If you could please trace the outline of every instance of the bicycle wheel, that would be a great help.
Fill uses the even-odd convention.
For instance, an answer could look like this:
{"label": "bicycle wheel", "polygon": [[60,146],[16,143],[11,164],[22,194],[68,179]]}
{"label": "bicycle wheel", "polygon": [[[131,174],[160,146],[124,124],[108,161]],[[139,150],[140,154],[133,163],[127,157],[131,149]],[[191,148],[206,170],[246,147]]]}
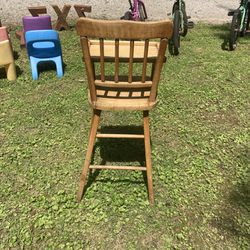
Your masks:
{"label": "bicycle wheel", "polygon": [[188,32],[188,20],[186,12],[185,7],[182,8],[183,18],[183,31],[182,29],[181,34],[184,38],[187,34]]}
{"label": "bicycle wheel", "polygon": [[173,28],[173,38],[172,36],[174,50],[174,54],[177,55],[179,54],[180,42],[180,14],[179,9],[176,9],[174,13]]}
{"label": "bicycle wheel", "polygon": [[146,20],[146,16],[144,10],[143,4],[140,2],[138,2],[138,6],[139,18],[140,21],[145,21]]}
{"label": "bicycle wheel", "polygon": [[[180,14],[179,8],[180,10],[179,4],[176,2],[173,6],[172,11],[172,15],[174,15],[175,11],[178,10],[179,12],[179,17],[180,21],[179,28],[179,34],[184,37],[187,35],[188,31],[188,20],[185,7],[185,4],[183,4],[181,9],[181,13]],[[182,12],[183,26],[181,23],[181,17],[180,15]]]}
{"label": "bicycle wheel", "polygon": [[237,39],[239,35],[240,21],[240,13],[237,9],[237,11],[235,11],[232,19],[230,35],[229,44],[229,49],[231,50],[235,50],[237,45]]}
{"label": "bicycle wheel", "polygon": [[249,30],[250,26],[249,28],[250,22],[250,2],[248,2],[247,15],[247,19],[246,30]]}

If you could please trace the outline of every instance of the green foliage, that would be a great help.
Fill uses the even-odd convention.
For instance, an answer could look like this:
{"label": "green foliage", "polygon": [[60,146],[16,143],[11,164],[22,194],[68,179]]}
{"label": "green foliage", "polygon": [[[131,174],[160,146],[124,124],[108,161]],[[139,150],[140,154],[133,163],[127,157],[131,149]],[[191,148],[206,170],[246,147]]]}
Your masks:
{"label": "green foliage", "polygon": [[[0,209],[0,249],[198,249],[250,249],[250,222],[249,123],[249,111],[250,55],[249,38],[241,38],[236,51],[230,52],[220,49],[229,33],[228,26],[214,26],[199,24],[181,42],[181,54],[177,57],[169,56],[167,64],[164,69],[159,89],[159,105],[151,114],[151,122],[153,174],[155,197],[155,207],[149,207],[144,179],[140,172],[102,171],[91,173],[87,191],[81,203],[76,203],[76,193],[87,144],[91,113],[87,102],[87,84],[85,71],[81,59],[81,48],[75,30],[60,32],[64,61],[66,65],[64,78],[58,80],[54,70],[46,70],[41,73],[38,81],[32,81],[28,60],[25,50],[20,50],[12,32],[11,34],[15,49],[18,53],[17,63],[19,75],[16,82],[8,82],[0,71],[1,122],[0,139],[1,144],[0,163],[1,170]],[[109,161],[124,165],[131,161],[139,165],[143,155],[143,144],[120,140],[99,141],[96,145],[94,161],[100,164],[104,156]],[[103,114],[102,125],[141,125],[140,113],[107,113]]]}

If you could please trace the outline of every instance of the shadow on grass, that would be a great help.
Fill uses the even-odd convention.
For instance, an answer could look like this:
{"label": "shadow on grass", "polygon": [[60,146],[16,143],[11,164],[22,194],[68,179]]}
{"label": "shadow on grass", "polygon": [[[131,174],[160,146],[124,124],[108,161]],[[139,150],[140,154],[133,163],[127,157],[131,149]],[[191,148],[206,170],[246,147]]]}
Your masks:
{"label": "shadow on grass", "polygon": [[[3,79],[7,79],[7,77],[6,72],[4,67],[1,67],[0,70],[0,80]],[[16,65],[16,73],[18,78],[20,75],[22,75],[23,71],[21,70],[19,66]]]}
{"label": "shadow on grass", "polygon": [[[99,138],[95,144],[92,156],[91,164],[94,164],[94,160],[98,150],[101,160],[100,165],[105,165],[109,162],[113,163],[116,162],[118,166],[121,165],[126,165],[132,162],[136,162],[135,166],[136,165],[145,166],[145,160],[144,139],[123,139],[103,138]],[[101,133],[109,133],[116,134],[120,133],[125,134],[143,134],[143,126],[105,126],[98,131]],[[96,179],[100,173],[101,170],[91,170],[84,192],[85,193],[86,191]],[[138,184],[145,182],[147,186],[147,181],[146,172],[142,170],[143,177],[143,181],[134,181],[126,179],[121,180],[111,181],[117,183],[122,182],[126,182]],[[99,182],[108,182],[111,180],[103,180]]]}
{"label": "shadow on grass", "polygon": [[13,52],[14,60],[17,60],[19,57],[19,55],[17,51],[15,51]]}
{"label": "shadow on grass", "polygon": [[[235,237],[243,239],[243,243],[250,245],[250,222],[249,218],[250,214],[250,171],[249,168],[246,174],[247,175],[243,175],[241,181],[239,181],[237,185],[235,185],[229,196],[224,208],[222,207],[219,217],[213,222],[214,226],[225,233],[231,237]],[[248,148],[239,157],[244,166],[249,166],[250,152]]]}
{"label": "shadow on grass", "polygon": [[168,50],[170,54],[170,55],[175,56],[178,54],[175,54],[173,40],[171,39],[169,39],[168,46]]}
{"label": "shadow on grass", "polygon": [[[51,71],[55,71],[56,73],[56,64],[52,61],[46,61],[44,62],[39,62],[38,64],[38,68],[39,76],[42,72]],[[63,61],[63,71],[64,73],[67,66]]]}
{"label": "shadow on grass", "polygon": [[224,24],[220,25],[212,25],[208,27],[213,31],[214,36],[218,37],[222,42],[221,45],[221,49],[227,51],[229,51],[229,44],[230,28],[230,24]]}
{"label": "shadow on grass", "polygon": [[[213,31],[213,32],[215,36],[219,38],[222,42],[221,45],[221,49],[230,52],[229,46],[229,42],[230,34],[231,23],[227,24],[217,25],[212,25],[208,27]],[[243,36],[239,35],[238,39],[236,40],[239,41],[240,43],[244,43],[249,41],[248,40],[250,39],[250,33],[248,33]]]}

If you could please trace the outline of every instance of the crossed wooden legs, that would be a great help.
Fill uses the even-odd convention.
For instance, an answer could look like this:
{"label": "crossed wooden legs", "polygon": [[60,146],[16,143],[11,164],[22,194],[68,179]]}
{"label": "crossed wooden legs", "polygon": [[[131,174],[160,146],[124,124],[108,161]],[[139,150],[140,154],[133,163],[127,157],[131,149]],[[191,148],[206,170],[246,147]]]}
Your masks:
{"label": "crossed wooden legs", "polygon": [[[149,201],[152,206],[154,202],[153,186],[152,179],[151,153],[150,137],[149,122],[149,111],[143,111],[143,119],[144,135],[126,135],[122,135],[115,134],[117,135],[105,134],[97,134],[98,125],[99,125],[101,110],[94,110],[92,118],[88,146],[85,160],[82,172],[80,179],[79,188],[77,196],[77,200],[79,203],[82,197],[87,177],[88,169],[114,169],[137,170],[142,170],[146,171],[147,175],[147,181]],[[96,137],[107,138],[144,138],[145,149],[146,167],[130,167],[122,166],[124,167],[108,166],[90,166],[91,158],[94,145]]]}
{"label": "crossed wooden legs", "polygon": [[37,6],[35,7],[32,6],[28,7],[28,9],[32,16],[36,17],[40,15],[41,14],[46,14],[47,12],[46,6]]}
{"label": "crossed wooden legs", "polygon": [[91,6],[87,5],[75,4],[74,7],[79,17],[86,17],[85,12],[86,12],[90,13],[92,8]]}
{"label": "crossed wooden legs", "polygon": [[64,29],[69,30],[70,28],[66,20],[66,18],[68,15],[69,11],[71,7],[71,5],[66,4],[65,6],[64,4],[62,11],[61,11],[57,5],[51,5],[54,10],[56,13],[58,17],[57,21],[55,25],[54,29],[59,31],[60,30],[63,28],[66,28]]}

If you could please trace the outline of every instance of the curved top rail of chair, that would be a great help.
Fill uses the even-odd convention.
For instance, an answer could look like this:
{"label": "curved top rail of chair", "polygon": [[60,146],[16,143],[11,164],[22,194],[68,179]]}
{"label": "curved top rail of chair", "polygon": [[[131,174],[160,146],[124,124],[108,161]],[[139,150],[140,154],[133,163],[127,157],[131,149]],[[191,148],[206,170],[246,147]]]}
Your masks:
{"label": "curved top rail of chair", "polygon": [[[172,29],[173,23],[169,20],[158,21],[146,22],[138,22],[123,20],[98,20],[87,18],[79,18],[77,22],[77,27],[78,35],[83,36],[93,37],[94,38],[99,37],[115,39],[115,38],[126,39],[141,39],[162,38],[166,38],[170,39],[172,36]],[[125,30],[124,26],[127,26]],[[117,37],[118,33],[120,35]],[[123,30],[123,32],[120,31]]]}

